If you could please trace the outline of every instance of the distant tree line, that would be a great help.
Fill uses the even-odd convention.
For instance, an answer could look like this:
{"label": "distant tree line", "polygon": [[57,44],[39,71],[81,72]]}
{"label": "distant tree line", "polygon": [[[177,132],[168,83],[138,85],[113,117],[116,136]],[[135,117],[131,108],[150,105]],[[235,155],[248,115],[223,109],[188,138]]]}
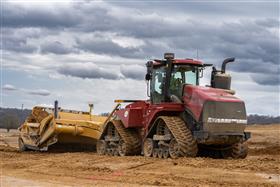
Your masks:
{"label": "distant tree line", "polygon": [[[27,117],[31,112],[31,110],[27,109],[19,110],[21,109],[13,108],[0,108],[0,128],[11,129],[16,129],[24,122]],[[261,115],[254,114],[248,116],[248,124],[271,124],[276,123],[280,124],[280,116],[274,117],[273,116]],[[104,116],[108,116],[110,114],[108,113],[101,113],[100,115]]]}
{"label": "distant tree line", "polygon": [[276,124],[276,123],[280,124],[280,116],[274,117],[273,116],[261,115],[254,114],[252,115],[247,116],[248,124]]}
{"label": "distant tree line", "polygon": [[100,115],[105,117],[110,115],[109,111],[108,113],[101,113]]}
{"label": "distant tree line", "polygon": [[11,129],[15,129],[19,127],[25,120],[27,116],[31,113],[31,110],[27,109],[19,110],[21,109],[13,108],[0,108],[0,128],[4,128],[8,130]]}

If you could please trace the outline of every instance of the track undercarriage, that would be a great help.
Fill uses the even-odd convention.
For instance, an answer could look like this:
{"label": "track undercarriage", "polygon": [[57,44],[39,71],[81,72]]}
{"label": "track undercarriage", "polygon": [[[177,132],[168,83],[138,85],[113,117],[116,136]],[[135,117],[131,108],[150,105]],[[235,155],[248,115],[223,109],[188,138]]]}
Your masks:
{"label": "track undercarriage", "polygon": [[97,143],[97,153],[101,155],[125,156],[132,155],[139,155],[141,152],[141,141],[136,129],[130,129],[124,128],[123,124],[118,120],[113,120],[108,123],[105,129],[105,132],[103,136]]}
{"label": "track undercarriage", "polygon": [[162,158],[169,158],[167,157],[175,158],[183,156],[192,157],[196,156],[197,152],[197,144],[188,128],[186,126],[183,120],[178,117],[174,116],[160,116],[155,122],[154,127],[155,129],[154,134],[149,134],[147,138],[144,140],[144,144],[143,148],[144,156],[150,156]]}
{"label": "track undercarriage", "polygon": [[[191,132],[187,128],[184,122],[179,117],[167,116],[162,116],[157,119],[155,123],[155,127],[156,129],[155,134],[151,134],[144,140],[143,151],[144,156],[151,157],[166,158],[170,157],[175,158],[183,156],[194,157],[197,153],[197,146],[196,142],[193,138]],[[121,122],[122,121],[114,120],[109,122],[105,129],[102,137],[97,143],[97,150],[98,154],[105,155],[123,156],[132,155],[139,155],[141,152],[141,140],[139,135],[136,129],[130,128],[125,128]]]}
{"label": "track undercarriage", "polygon": [[[215,158],[225,158],[229,157],[236,158],[246,158],[248,150],[246,142],[241,142],[221,148],[222,147],[205,147],[197,143],[191,132],[187,127],[184,121],[179,116],[159,116],[156,120],[153,126],[153,131],[150,131],[144,140],[142,151],[143,155],[147,157],[164,158],[170,158],[204,156]],[[133,128],[125,128],[120,120],[111,120],[106,126],[100,139],[97,143],[97,153],[101,155],[119,156],[140,155],[141,153],[141,138],[137,130]]]}

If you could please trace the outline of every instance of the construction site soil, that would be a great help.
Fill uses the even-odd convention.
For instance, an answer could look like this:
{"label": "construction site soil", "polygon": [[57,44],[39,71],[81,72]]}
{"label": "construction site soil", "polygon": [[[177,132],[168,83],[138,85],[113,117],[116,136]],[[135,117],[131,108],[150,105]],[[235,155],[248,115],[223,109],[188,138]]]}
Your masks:
{"label": "construction site soil", "polygon": [[34,152],[32,151],[20,153],[17,148],[17,140],[18,134],[16,130],[7,133],[4,129],[0,131],[1,177],[1,187],[28,186],[280,186],[280,125],[249,125],[246,130],[252,132],[252,137],[249,141],[249,156],[245,159],[217,159],[200,157],[194,158],[165,159],[147,158],[140,156],[121,157],[105,156],[100,156],[93,152]]}

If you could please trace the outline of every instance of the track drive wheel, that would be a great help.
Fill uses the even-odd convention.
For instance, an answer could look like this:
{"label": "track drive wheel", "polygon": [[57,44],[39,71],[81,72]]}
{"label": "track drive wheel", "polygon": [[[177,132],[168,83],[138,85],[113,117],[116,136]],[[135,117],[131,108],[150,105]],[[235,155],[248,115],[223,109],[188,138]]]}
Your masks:
{"label": "track drive wheel", "polygon": [[18,140],[19,151],[22,152],[29,150],[28,149],[25,145],[21,137],[19,137]]}
{"label": "track drive wheel", "polygon": [[247,142],[239,142],[237,143],[232,145],[232,147],[231,154],[232,158],[237,159],[243,159],[247,157],[248,153],[248,146]]}

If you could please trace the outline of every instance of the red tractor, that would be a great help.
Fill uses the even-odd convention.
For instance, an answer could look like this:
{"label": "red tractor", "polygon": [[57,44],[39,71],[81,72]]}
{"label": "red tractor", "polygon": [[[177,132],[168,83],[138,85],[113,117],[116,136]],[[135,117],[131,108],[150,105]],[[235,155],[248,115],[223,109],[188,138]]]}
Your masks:
{"label": "red tractor", "polygon": [[165,53],[163,60],[155,60],[147,62],[147,73],[145,77],[148,84],[148,95],[151,100],[119,100],[115,102],[131,102],[122,109],[119,103],[113,112],[109,121],[105,124],[103,132],[97,144],[97,152],[101,154],[127,156],[125,155],[138,155],[142,154],[148,157],[152,156],[162,158],[175,158],[183,156],[192,157],[199,155],[206,155],[221,158],[231,157],[236,158],[245,158],[248,152],[248,148],[246,142],[250,137],[250,132],[244,132],[247,121],[245,106],[243,101],[234,96],[234,91],[230,89],[231,79],[230,75],[225,73],[226,64],[234,61],[234,58],[229,58],[224,60],[221,71],[213,67],[211,78],[211,85],[207,86],[199,86],[199,79],[203,76],[203,71],[206,66],[212,66],[212,64],[203,64],[200,60],[186,59],[175,59],[173,53]]}

